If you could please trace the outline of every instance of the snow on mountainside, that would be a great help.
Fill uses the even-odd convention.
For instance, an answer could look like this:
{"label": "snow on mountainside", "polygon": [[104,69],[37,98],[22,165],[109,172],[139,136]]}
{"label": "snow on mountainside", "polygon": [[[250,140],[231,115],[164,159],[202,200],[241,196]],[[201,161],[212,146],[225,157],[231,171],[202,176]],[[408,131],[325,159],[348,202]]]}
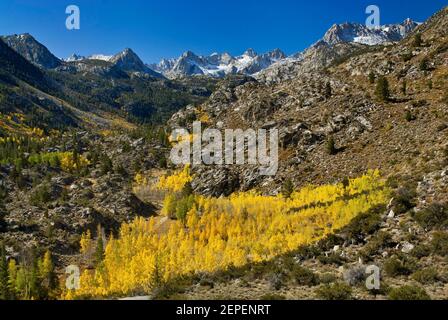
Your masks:
{"label": "snow on mountainside", "polygon": [[286,58],[285,54],[279,49],[260,55],[258,55],[253,49],[249,49],[240,56],[234,57],[227,53],[214,53],[209,56],[199,56],[190,51],[185,52],[182,56],[177,59],[164,59],[158,64],[148,66],[170,78],[198,75],[206,75],[214,77],[222,77],[229,74],[243,74],[252,75],[268,67],[274,63]]}
{"label": "snow on mountainside", "polygon": [[161,74],[168,78],[176,78],[188,76],[202,75],[220,78],[230,74],[241,74],[253,76],[260,80],[273,79],[280,79],[286,74],[286,78],[295,73],[298,64],[307,68],[324,66],[328,64],[353,50],[359,49],[359,45],[373,46],[400,41],[416,28],[419,24],[407,18],[403,23],[382,26],[377,28],[371,28],[358,23],[335,24],[328,30],[322,39],[312,46],[304,51],[288,57],[279,49],[259,55],[253,49],[249,49],[241,55],[235,57],[227,53],[214,53],[208,56],[198,55],[190,51],[186,51],[177,59],[163,59],[157,64],[145,65],[133,51],[128,49],[114,56],[100,55],[94,55],[86,57],[74,54],[64,61],[68,62],[76,62],[86,60],[100,60],[110,62],[126,71],[150,73],[156,75]]}
{"label": "snow on mountainside", "polygon": [[302,73],[326,67],[338,59],[342,58],[363,47],[368,46],[382,45],[397,42],[403,39],[418,27],[420,24],[407,18],[402,24],[387,25],[376,28],[370,28],[364,25],[357,23],[353,23],[335,24],[327,31],[322,39],[307,49],[289,57],[281,60],[262,70],[254,75],[256,79],[266,82],[276,82],[293,78]]}
{"label": "snow on mountainside", "polygon": [[84,56],[78,55],[74,53],[69,57],[65,59],[64,60],[64,61],[69,62],[73,62],[87,60],[92,60],[109,61],[114,57],[112,56],[104,55],[100,54],[96,54],[85,57],[87,56]]}

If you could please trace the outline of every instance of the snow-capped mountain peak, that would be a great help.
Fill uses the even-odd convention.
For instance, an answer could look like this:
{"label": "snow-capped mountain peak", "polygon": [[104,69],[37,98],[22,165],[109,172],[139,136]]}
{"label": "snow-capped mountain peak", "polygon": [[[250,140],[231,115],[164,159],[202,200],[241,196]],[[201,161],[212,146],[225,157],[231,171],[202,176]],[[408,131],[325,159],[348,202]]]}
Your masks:
{"label": "snow-capped mountain peak", "polygon": [[253,58],[254,58],[258,55],[257,54],[252,48],[249,48],[249,49],[245,51],[243,55],[246,56]]}
{"label": "snow-capped mountain peak", "polygon": [[377,45],[386,43],[399,41],[403,38],[418,26],[418,24],[410,19],[406,19],[402,24],[386,25],[375,28],[371,28],[365,25],[357,23],[350,23],[336,24],[331,27],[324,36],[323,40],[330,45],[334,45],[340,43],[359,43],[369,45]]}
{"label": "snow-capped mountain peak", "polygon": [[153,69],[164,74],[166,76],[172,78],[197,75],[206,75],[214,77],[222,77],[229,74],[243,74],[252,75],[260,71],[281,59],[286,57],[282,50],[277,49],[259,56],[253,49],[247,49],[242,55],[234,57],[228,53],[214,53],[208,56],[200,56],[190,51],[185,52],[177,59],[163,59],[160,63],[149,66]]}

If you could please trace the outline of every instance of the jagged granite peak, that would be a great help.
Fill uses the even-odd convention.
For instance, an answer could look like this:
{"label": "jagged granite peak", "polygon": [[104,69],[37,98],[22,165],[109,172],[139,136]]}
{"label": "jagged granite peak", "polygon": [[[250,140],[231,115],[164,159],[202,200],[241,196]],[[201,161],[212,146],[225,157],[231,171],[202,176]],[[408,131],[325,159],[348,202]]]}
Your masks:
{"label": "jagged granite peak", "polygon": [[257,56],[257,54],[254,49],[250,48],[246,50],[243,55],[248,56],[253,58]]}
{"label": "jagged granite peak", "polygon": [[133,50],[129,48],[124,49],[124,50],[110,58],[110,62],[115,66],[121,70],[129,72],[136,72],[145,73],[158,78],[164,78],[160,73],[156,72],[147,66]]}
{"label": "jagged granite peak", "polygon": [[272,51],[265,54],[266,55],[267,55],[271,58],[279,60],[281,59],[285,59],[287,57],[286,55],[281,49],[277,48]]}
{"label": "jagged granite peak", "polygon": [[64,60],[64,61],[69,62],[81,61],[87,59],[86,57],[79,55],[75,53],[72,54],[72,55],[65,59]]}
{"label": "jagged granite peak", "polygon": [[42,44],[36,40],[33,36],[28,33],[18,34],[7,36],[2,37],[6,44],[17,52],[30,62],[42,68],[47,69],[52,69],[56,68],[62,64],[62,61],[55,56]]}
{"label": "jagged granite peak", "polygon": [[128,48],[127,48],[112,57],[110,61],[118,66],[123,69],[128,69],[131,71],[144,71],[146,67],[142,60],[139,57],[132,49]]}
{"label": "jagged granite peak", "polygon": [[88,60],[96,60],[105,61],[109,62],[112,58],[114,56],[110,56],[101,54],[95,54],[88,56],[79,55],[75,53],[72,54],[72,55],[67,58],[63,59],[66,62],[74,62]]}
{"label": "jagged granite peak", "polygon": [[362,24],[356,23],[346,23],[333,25],[327,32],[323,38],[324,41],[331,45],[345,42],[346,43],[350,42],[371,45],[377,45],[392,42],[400,41],[416,28],[419,24],[410,19],[406,19],[403,23],[399,24],[386,25],[372,28]]}

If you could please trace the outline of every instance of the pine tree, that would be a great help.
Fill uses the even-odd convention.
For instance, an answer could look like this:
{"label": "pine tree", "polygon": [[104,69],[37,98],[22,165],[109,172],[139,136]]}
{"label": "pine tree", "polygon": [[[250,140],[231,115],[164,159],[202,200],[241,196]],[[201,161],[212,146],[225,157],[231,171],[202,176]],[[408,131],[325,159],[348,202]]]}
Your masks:
{"label": "pine tree", "polygon": [[291,196],[294,191],[294,185],[291,179],[287,179],[283,185],[282,188],[281,192],[283,196],[287,199],[291,197]]}
{"label": "pine tree", "polygon": [[382,76],[378,79],[375,93],[378,98],[383,101],[388,101],[390,97],[389,83],[386,77]]}
{"label": "pine tree", "polygon": [[193,194],[193,192],[194,192],[192,187],[191,182],[187,182],[183,188],[182,193],[183,196],[186,197],[187,197]]}
{"label": "pine tree", "polygon": [[30,294],[29,298],[36,299],[41,299],[42,295],[42,289],[40,285],[39,268],[39,260],[36,255],[36,249],[33,249],[31,255],[32,262],[29,281]]}
{"label": "pine tree", "polygon": [[97,230],[97,238],[95,254],[95,262],[97,266],[102,264],[102,263],[104,260],[104,250],[103,231],[101,225],[102,224],[99,224]]}
{"label": "pine tree", "polygon": [[327,146],[326,144],[328,154],[333,155],[337,154],[338,150],[336,147],[336,143],[335,142],[334,137],[330,137],[327,141]]}
{"label": "pine tree", "polygon": [[4,204],[6,202],[7,194],[6,188],[1,184],[0,185],[0,230],[1,230],[4,224],[4,217],[6,216],[7,212],[6,208]]}
{"label": "pine tree", "polygon": [[406,95],[407,93],[407,81],[404,79],[402,83],[402,85],[401,90],[403,95]]}
{"label": "pine tree", "polygon": [[101,159],[101,173],[105,175],[106,174],[113,171],[113,165],[112,160],[106,155],[108,154],[104,154]]}
{"label": "pine tree", "polygon": [[8,278],[8,264],[6,254],[6,249],[4,243],[0,243],[0,299],[3,300],[8,300],[10,297],[9,293]]}
{"label": "pine tree", "polygon": [[422,59],[419,65],[419,69],[422,71],[428,71],[429,69],[429,63],[430,65],[429,59],[425,57],[425,58]]}
{"label": "pine tree", "polygon": [[332,90],[331,83],[329,82],[326,83],[325,92],[325,96],[328,100],[332,95]]}
{"label": "pine tree", "polygon": [[375,74],[371,71],[369,74],[369,82],[372,84],[376,83],[375,82],[375,78],[376,80]]}

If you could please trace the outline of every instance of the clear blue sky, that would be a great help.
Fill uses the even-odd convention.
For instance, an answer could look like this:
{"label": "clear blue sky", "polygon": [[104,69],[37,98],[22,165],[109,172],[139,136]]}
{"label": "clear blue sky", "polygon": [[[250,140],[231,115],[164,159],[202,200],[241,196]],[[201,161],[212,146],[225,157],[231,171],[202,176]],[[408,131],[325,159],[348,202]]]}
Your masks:
{"label": "clear blue sky", "polygon": [[[365,9],[369,4],[376,4],[381,8],[381,24],[400,22],[409,17],[418,21],[423,21],[440,9],[448,4],[448,0],[368,0],[315,0],[311,1],[285,0],[154,0],[0,0],[0,34],[30,33],[43,43],[57,56],[66,57],[75,52],[84,55],[98,53],[113,54],[127,47],[134,49],[146,63],[156,62],[165,57],[176,57],[186,50],[191,50],[199,54],[207,54],[226,51],[235,55],[240,54],[247,48],[251,47],[261,53],[278,47],[290,54],[300,51],[319,39],[332,24],[349,21],[356,22],[364,22],[366,18]],[[71,4],[79,5],[81,12],[81,31],[68,31],[65,27],[65,8]]]}

